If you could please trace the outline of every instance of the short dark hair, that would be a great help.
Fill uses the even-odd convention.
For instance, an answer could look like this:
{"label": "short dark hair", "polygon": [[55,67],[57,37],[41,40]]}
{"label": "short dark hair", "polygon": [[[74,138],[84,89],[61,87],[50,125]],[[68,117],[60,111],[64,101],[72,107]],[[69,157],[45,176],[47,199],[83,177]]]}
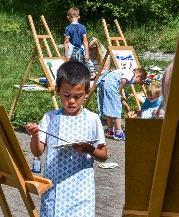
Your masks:
{"label": "short dark hair", "polygon": [[58,90],[60,90],[63,80],[66,80],[71,86],[76,85],[80,83],[83,83],[85,87],[85,90],[87,93],[90,88],[90,72],[88,68],[82,63],[77,61],[69,61],[62,64],[57,71],[57,75],[56,84]]}

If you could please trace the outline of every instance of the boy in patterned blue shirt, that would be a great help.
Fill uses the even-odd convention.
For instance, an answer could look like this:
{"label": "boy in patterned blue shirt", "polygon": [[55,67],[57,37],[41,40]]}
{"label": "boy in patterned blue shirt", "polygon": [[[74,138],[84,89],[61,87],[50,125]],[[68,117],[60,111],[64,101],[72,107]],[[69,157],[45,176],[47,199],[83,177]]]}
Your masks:
{"label": "boy in patterned blue shirt", "polygon": [[[56,83],[58,96],[60,96],[62,108],[58,110],[54,110],[46,113],[39,125],[32,123],[25,126],[28,133],[32,136],[30,145],[32,153],[36,156],[40,156],[46,148],[46,160],[44,170],[45,177],[51,179],[53,183],[53,187],[51,188],[42,195],[41,206],[41,217],[95,217],[95,191],[94,174],[93,163],[95,158],[103,161],[107,159],[107,152],[103,128],[98,115],[82,107],[83,102],[89,91],[90,85],[90,72],[86,66],[82,63],[77,61],[68,61],[61,65],[58,70]],[[89,140],[95,140],[95,144],[89,144]],[[78,144],[77,141],[87,141],[82,144]],[[71,143],[75,142],[75,144],[67,145],[67,140]],[[55,144],[59,146],[59,149],[54,148]]]}
{"label": "boy in patterned blue shirt", "polygon": [[80,18],[79,13],[79,9],[75,7],[73,7],[68,10],[67,16],[71,24],[68,25],[65,29],[65,36],[64,45],[65,53],[65,57],[67,61],[70,59],[81,61],[81,62],[87,61],[89,60],[89,56],[88,41],[86,33],[86,27],[78,22],[79,18]]}

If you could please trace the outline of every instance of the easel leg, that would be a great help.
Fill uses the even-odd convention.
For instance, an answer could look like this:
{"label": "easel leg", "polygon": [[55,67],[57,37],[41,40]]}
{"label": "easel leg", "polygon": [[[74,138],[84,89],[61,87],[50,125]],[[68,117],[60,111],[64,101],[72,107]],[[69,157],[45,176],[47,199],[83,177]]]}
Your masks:
{"label": "easel leg", "polygon": [[55,92],[51,92],[53,104],[56,111],[58,108],[58,104],[56,99],[56,95]]}
{"label": "easel leg", "polygon": [[21,81],[20,87],[18,91],[16,96],[15,97],[11,107],[11,109],[8,116],[9,118],[10,120],[16,108],[17,104],[17,103],[19,100],[22,90],[23,86],[26,81],[27,80],[30,69],[35,59],[36,50],[35,52],[35,49],[32,55],[31,59],[28,65]]}
{"label": "easel leg", "polygon": [[89,103],[91,96],[94,91],[96,87],[96,84],[98,79],[101,75],[101,73],[106,62],[109,54],[109,51],[107,51],[103,60],[102,65],[101,63],[101,68],[99,69],[99,73],[97,75],[95,79],[92,87],[89,94],[88,94],[87,98],[85,102],[85,107],[87,107]]}
{"label": "easel leg", "polygon": [[9,207],[4,194],[2,188],[0,184],[0,205],[2,209],[3,213],[5,217],[12,217],[11,212],[9,208]]}
{"label": "easel leg", "polygon": [[30,217],[39,217],[39,215],[32,200],[30,193],[27,191],[26,192],[22,190],[20,190],[20,194],[21,194],[23,200],[28,212]]}

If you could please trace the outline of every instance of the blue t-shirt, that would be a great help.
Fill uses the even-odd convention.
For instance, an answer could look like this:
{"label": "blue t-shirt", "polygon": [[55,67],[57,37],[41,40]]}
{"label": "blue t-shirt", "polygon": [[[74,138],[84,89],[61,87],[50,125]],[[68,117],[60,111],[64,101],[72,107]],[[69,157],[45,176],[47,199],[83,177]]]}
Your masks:
{"label": "blue t-shirt", "polygon": [[161,95],[158,99],[153,102],[150,101],[146,98],[145,102],[142,104],[141,109],[142,111],[150,108],[155,108],[160,106],[162,102],[163,98]]}
{"label": "blue t-shirt", "polygon": [[69,39],[71,44],[76,47],[80,48],[82,46],[83,42],[83,35],[86,34],[86,27],[84,25],[77,23],[73,24],[73,23],[69,25],[65,28],[65,36],[69,36],[71,38]]}

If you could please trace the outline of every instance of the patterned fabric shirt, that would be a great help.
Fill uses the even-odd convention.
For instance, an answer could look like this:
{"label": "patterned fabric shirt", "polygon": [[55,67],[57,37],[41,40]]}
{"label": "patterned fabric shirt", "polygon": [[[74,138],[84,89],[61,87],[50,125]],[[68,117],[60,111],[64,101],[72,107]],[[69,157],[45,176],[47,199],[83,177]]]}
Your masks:
{"label": "patterned fabric shirt", "polygon": [[[51,188],[42,195],[41,208],[41,217],[95,217],[95,188],[94,181],[93,160],[90,155],[85,153],[83,154],[79,153],[72,147],[65,146],[66,142],[49,135],[50,134],[58,137],[69,142],[99,139],[99,141],[94,144],[95,148],[98,144],[105,144],[105,139],[103,129],[98,115],[84,108],[78,116],[68,116],[63,114],[63,109],[62,109],[49,112],[45,114],[39,126],[41,130],[50,133],[48,134],[40,132],[40,141],[46,144],[46,158],[44,176],[52,180],[54,186]],[[55,145],[62,145],[62,147],[58,150],[52,147]]]}

